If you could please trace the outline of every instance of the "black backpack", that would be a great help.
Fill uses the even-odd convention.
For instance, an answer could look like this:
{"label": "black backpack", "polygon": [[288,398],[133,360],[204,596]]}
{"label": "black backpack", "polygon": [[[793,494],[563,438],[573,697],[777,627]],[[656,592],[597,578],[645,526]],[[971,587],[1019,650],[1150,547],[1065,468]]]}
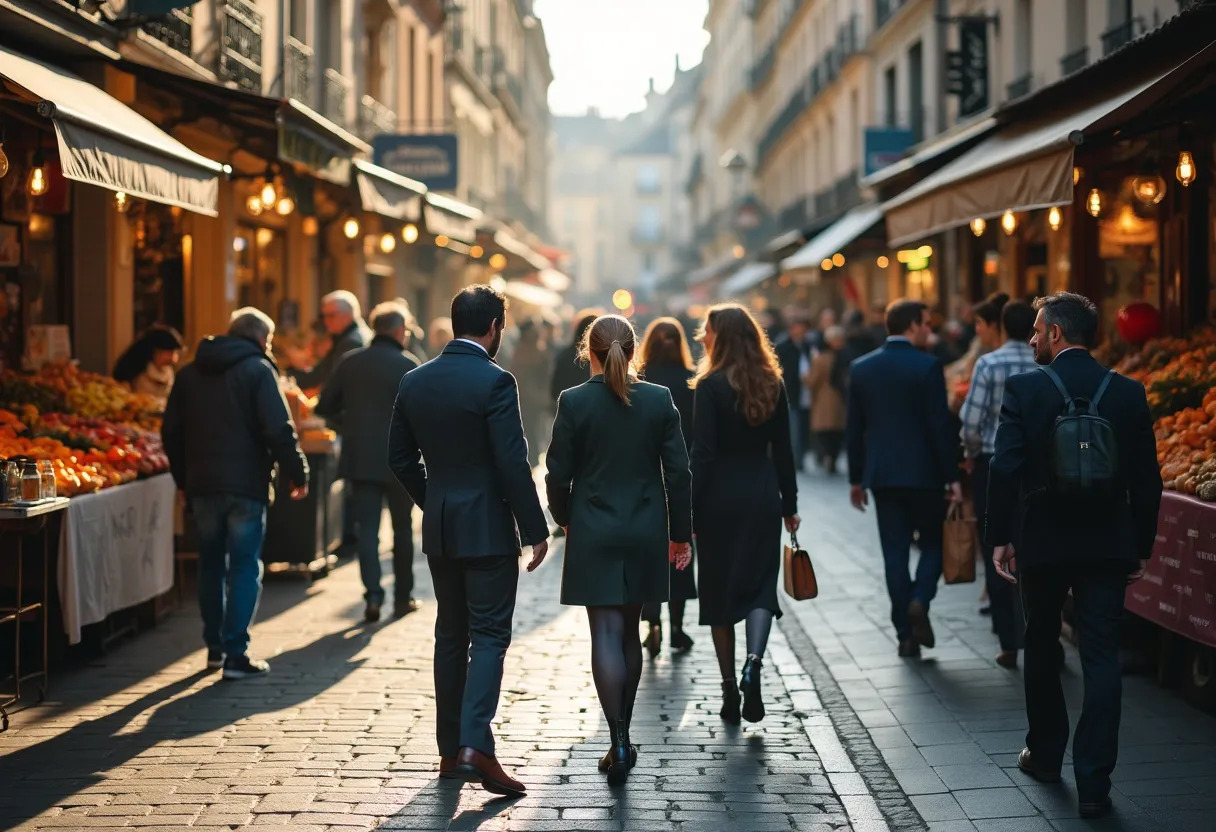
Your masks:
{"label": "black backpack", "polygon": [[1064,399],[1064,411],[1056,418],[1050,437],[1049,487],[1053,496],[1069,500],[1092,500],[1112,497],[1116,492],[1119,479],[1119,455],[1116,434],[1111,423],[1099,415],[1097,407],[1115,375],[1115,370],[1108,371],[1092,399],[1071,397],[1058,374],[1048,366],[1038,368],[1048,376]]}

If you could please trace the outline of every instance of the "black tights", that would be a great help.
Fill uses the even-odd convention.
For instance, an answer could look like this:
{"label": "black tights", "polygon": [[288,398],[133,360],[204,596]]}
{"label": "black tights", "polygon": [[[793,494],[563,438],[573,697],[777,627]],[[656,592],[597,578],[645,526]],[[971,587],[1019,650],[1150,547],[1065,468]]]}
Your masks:
{"label": "black tights", "polygon": [[[763,658],[775,613],[766,609],[752,609],[746,617],[746,642],[748,655]],[[735,635],[733,627],[715,627],[710,628],[722,678],[728,681],[733,681],[735,672]]]}
{"label": "black tights", "polygon": [[592,669],[594,682],[605,716],[609,719],[631,719],[642,672],[643,662],[639,628],[641,605],[607,607],[587,607],[592,643]]}

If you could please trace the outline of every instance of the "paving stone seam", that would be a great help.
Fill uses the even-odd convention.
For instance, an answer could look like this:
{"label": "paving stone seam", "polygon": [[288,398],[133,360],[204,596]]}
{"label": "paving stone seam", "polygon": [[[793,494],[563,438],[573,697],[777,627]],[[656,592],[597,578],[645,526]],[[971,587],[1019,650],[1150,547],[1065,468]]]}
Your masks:
{"label": "paving stone seam", "polygon": [[[790,648],[811,678],[823,708],[827,713],[845,751],[868,788],[879,810],[892,828],[901,832],[927,832],[928,826],[903,790],[864,726],[852,707],[797,616],[793,614],[784,614],[778,623]],[[788,613],[788,601],[780,600]],[[850,821],[856,822],[862,819],[852,817],[850,812]]]}

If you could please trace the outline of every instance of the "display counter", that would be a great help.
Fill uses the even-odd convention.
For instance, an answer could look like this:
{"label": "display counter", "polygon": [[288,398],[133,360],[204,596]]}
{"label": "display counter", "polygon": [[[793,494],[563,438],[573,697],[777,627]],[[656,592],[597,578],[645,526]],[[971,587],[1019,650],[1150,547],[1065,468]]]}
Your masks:
{"label": "display counter", "polygon": [[301,438],[301,447],[307,458],[310,472],[309,493],[304,500],[291,500],[290,485],[277,477],[275,483],[275,501],[268,511],[266,536],[262,558],[268,566],[306,571],[316,578],[328,573],[331,554],[341,543],[343,482],[336,478],[339,441],[335,439],[313,439]]}

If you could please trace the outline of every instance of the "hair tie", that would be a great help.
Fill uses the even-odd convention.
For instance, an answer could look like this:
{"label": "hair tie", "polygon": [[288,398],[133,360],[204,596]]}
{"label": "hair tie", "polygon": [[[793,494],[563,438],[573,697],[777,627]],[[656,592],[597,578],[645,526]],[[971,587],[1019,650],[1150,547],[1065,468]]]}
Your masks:
{"label": "hair tie", "polygon": [[616,339],[614,339],[611,344],[610,347],[613,345],[618,346],[622,346],[620,341]]}

